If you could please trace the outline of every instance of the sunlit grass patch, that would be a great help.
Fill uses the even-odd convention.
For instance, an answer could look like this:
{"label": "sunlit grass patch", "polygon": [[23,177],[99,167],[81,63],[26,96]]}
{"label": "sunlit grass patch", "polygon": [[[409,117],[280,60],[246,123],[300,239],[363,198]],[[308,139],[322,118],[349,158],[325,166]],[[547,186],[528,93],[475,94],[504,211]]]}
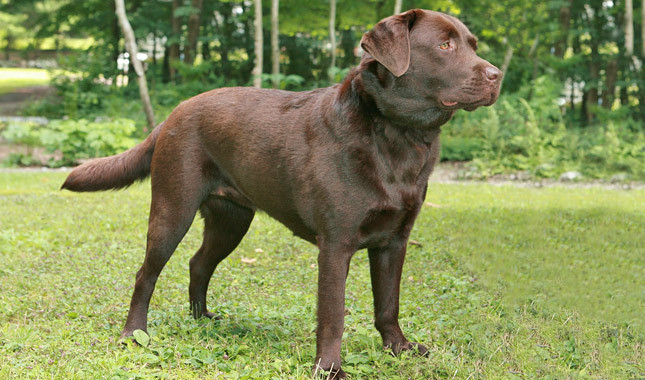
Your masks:
{"label": "sunlit grass patch", "polygon": [[50,76],[47,70],[43,69],[31,69],[9,68],[0,68],[0,94],[9,93],[19,88],[33,86],[49,84]]}
{"label": "sunlit grass patch", "polygon": [[[409,338],[427,344],[431,350],[429,359],[406,355],[396,359],[383,350],[373,322],[368,260],[364,251],[353,257],[347,288],[343,368],[355,379],[533,379],[624,379],[645,377],[645,334],[632,310],[642,309],[643,281],[644,254],[642,244],[644,192],[569,188],[535,189],[481,185],[430,184],[427,201],[442,208],[425,206],[411,237],[421,245],[409,246],[401,289],[401,326]],[[67,173],[0,173],[0,373],[0,378],[132,378],[153,377],[175,379],[309,379],[315,351],[316,250],[264,214],[258,214],[247,236],[235,252],[216,269],[207,298],[211,309],[223,317],[221,321],[193,320],[188,313],[188,260],[201,244],[201,220],[197,220],[160,277],[151,304],[148,347],[123,346],[117,342],[127,312],[136,270],[143,260],[149,204],[149,182],[134,186],[126,191],[80,194],[57,190]]]}

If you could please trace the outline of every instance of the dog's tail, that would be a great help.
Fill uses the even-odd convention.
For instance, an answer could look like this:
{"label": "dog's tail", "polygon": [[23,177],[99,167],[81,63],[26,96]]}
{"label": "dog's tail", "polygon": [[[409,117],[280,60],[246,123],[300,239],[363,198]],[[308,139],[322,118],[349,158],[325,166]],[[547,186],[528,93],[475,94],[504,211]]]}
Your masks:
{"label": "dog's tail", "polygon": [[142,143],[120,154],[108,157],[99,158],[91,160],[75,168],[69,175],[61,188],[77,192],[84,192],[97,191],[126,188],[136,181],[145,179],[150,173],[150,167],[154,150],[158,136],[164,123],[160,123]]}

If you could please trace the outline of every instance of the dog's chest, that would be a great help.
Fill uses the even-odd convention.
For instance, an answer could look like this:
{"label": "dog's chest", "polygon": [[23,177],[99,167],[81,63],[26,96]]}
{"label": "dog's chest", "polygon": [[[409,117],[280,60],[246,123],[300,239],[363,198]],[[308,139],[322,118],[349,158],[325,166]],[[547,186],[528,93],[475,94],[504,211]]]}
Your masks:
{"label": "dog's chest", "polygon": [[378,247],[386,245],[396,236],[406,235],[411,229],[418,212],[423,196],[423,190],[414,186],[409,188],[403,189],[396,195],[393,194],[387,201],[382,202],[369,210],[366,216],[361,223],[359,231],[360,235],[360,245],[363,247]]}
{"label": "dog's chest", "polygon": [[428,174],[427,165],[422,165],[417,162],[404,168],[398,167],[399,171],[385,173],[390,177],[382,183],[379,193],[372,201],[360,226],[360,237],[361,245],[365,247],[373,247],[384,246],[396,236],[401,236],[409,233],[424,197]]}
{"label": "dog's chest", "polygon": [[428,178],[434,162],[431,158],[430,144],[410,144],[403,149],[396,151],[389,149],[381,149],[374,174],[378,178],[376,195],[371,201],[365,217],[360,225],[360,241],[362,247],[376,247],[388,244],[394,237],[406,235],[410,231],[418,213],[424,196]]}

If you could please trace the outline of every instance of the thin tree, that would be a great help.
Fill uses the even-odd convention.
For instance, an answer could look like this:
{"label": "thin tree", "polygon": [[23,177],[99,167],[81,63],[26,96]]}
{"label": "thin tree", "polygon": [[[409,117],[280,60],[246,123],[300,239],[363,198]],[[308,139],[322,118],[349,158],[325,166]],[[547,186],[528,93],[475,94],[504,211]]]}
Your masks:
{"label": "thin tree", "polygon": [[567,41],[570,27],[571,13],[571,9],[573,5],[573,0],[566,0],[562,5],[559,11],[559,35],[556,42],[554,52],[555,56],[562,59],[564,57],[567,47]]}
{"label": "thin tree", "polygon": [[402,10],[402,0],[396,0],[395,3],[394,12],[395,16],[396,14],[400,14]]}
{"label": "thin tree", "polygon": [[187,44],[184,49],[184,59],[187,64],[192,65],[194,62],[197,52],[197,41],[199,36],[199,32],[201,23],[201,14],[203,7],[203,0],[192,0],[191,5],[193,9],[188,19],[188,39]]}
{"label": "thin tree", "polygon": [[176,11],[179,7],[180,0],[173,0],[171,8],[171,29],[172,33],[170,37],[171,41],[169,48],[169,68],[170,80],[174,83],[176,80],[176,62],[178,62],[180,58],[180,32],[181,26],[179,17],[175,15]]}
{"label": "thin tree", "polygon": [[116,12],[120,25],[124,35],[126,48],[129,54],[129,58],[136,73],[140,91],[140,95],[142,100],[148,124],[148,128],[144,128],[144,132],[154,129],[155,125],[154,115],[148,91],[145,73],[143,66],[137,57],[138,51],[135,36],[126,14],[124,0],[115,0]]}
{"label": "thin tree", "polygon": [[[503,73],[506,73],[508,70],[514,53],[514,49],[507,37],[503,37],[503,41],[506,46],[506,50],[503,61],[502,65],[500,68]],[[502,77],[502,85],[503,83],[504,77],[503,79]]]}
{"label": "thin tree", "polygon": [[633,56],[634,50],[634,39],[633,16],[633,5],[632,0],[625,0],[625,45],[626,55],[629,57]]}
{"label": "thin tree", "polygon": [[279,75],[280,73],[280,58],[279,35],[279,0],[272,0],[271,17],[271,37],[272,79],[273,87],[278,89],[280,81]]}
{"label": "thin tree", "polygon": [[[645,0],[642,0],[641,5],[641,26],[642,46],[641,55],[642,63],[641,61],[640,71],[641,83],[645,83]],[[640,113],[641,119],[645,119],[645,86],[640,86],[640,92],[639,103]]]}
{"label": "thin tree", "polygon": [[255,16],[254,20],[255,36],[255,46],[254,44],[255,55],[254,68],[252,72],[253,80],[254,87],[261,88],[262,86],[262,77],[261,79],[263,64],[263,41],[262,18],[262,7],[261,0],[254,0],[254,4]]}
{"label": "thin tree", "polygon": [[[645,0],[642,0],[641,5],[641,30],[642,48],[641,55],[644,61],[645,61]],[[642,66],[641,69],[645,71],[645,70]]]}
{"label": "thin tree", "polygon": [[330,81],[334,82],[334,74],[336,63],[336,39],[335,34],[336,12],[336,0],[330,0],[330,10],[329,27],[329,31],[331,47],[331,62],[329,72],[328,71]]}

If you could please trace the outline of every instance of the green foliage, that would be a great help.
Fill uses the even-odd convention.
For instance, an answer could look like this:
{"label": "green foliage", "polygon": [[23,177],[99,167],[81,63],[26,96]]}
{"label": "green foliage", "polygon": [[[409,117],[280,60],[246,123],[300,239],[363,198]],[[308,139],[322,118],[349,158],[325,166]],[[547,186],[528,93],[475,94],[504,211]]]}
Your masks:
{"label": "green foliage", "polygon": [[0,68],[0,95],[14,91],[19,88],[24,87],[42,85],[48,84],[49,78],[47,71],[40,69],[24,69]]}
{"label": "green foliage", "polygon": [[81,159],[114,155],[130,148],[135,145],[135,140],[131,137],[136,129],[133,121],[128,119],[120,119],[98,122],[90,122],[84,119],[78,120],[57,120],[50,123],[47,128],[42,129],[40,138],[44,147],[51,151],[60,151],[63,156],[63,164],[71,164]]}
{"label": "green foliage", "polygon": [[[557,177],[568,171],[578,171],[590,178],[607,178],[620,173],[627,174],[629,179],[645,180],[645,135],[643,130],[638,130],[634,120],[607,118],[606,124],[583,128],[566,128],[561,108],[558,104],[559,88],[557,81],[541,76],[535,83],[519,90],[516,94],[503,96],[494,106],[476,111],[470,114],[459,114],[445,127],[447,147],[444,151],[448,160],[455,156],[459,158],[469,155],[454,152],[466,151],[474,159],[474,165],[482,178],[498,174],[521,171],[525,171],[536,177]],[[529,102],[525,98],[532,89],[534,95]],[[455,144],[462,144],[458,149]]]}
{"label": "green foliage", "polygon": [[[499,67],[508,63],[501,98],[492,109],[482,109],[470,114],[459,112],[452,123],[444,127],[443,160],[474,160],[475,176],[483,177],[516,171],[525,172],[534,177],[557,177],[565,171],[579,171],[589,178],[604,178],[617,175],[630,179],[643,179],[643,120],[645,116],[645,81],[633,60],[626,56],[624,29],[625,2],[602,2],[558,0],[534,3],[517,0],[405,0],[402,9],[417,7],[447,12],[457,16],[479,37],[478,54]],[[140,0],[129,3],[127,11],[140,43],[156,36],[155,54],[146,61],[150,91],[158,121],[164,119],[179,102],[202,92],[220,87],[250,85],[254,54],[252,3],[235,0],[204,2],[201,12],[188,1],[171,1]],[[52,82],[58,91],[55,98],[37,102],[25,110],[26,114],[57,118],[84,119],[129,117],[144,126],[144,118],[132,69],[128,74],[117,69],[117,57],[123,52],[121,35],[116,25],[112,3],[96,0],[5,0],[0,3],[0,20],[6,21],[7,46],[12,44],[11,35],[34,39],[34,49],[40,40],[55,36],[57,50],[69,38],[81,37],[93,42],[90,49],[59,55],[58,63],[65,71]],[[340,82],[359,59],[354,54],[363,33],[393,10],[394,0],[338,1],[336,28],[338,38],[336,67],[331,68],[328,28],[329,2],[282,0],[280,4],[280,90],[305,90]],[[187,54],[189,29],[187,19],[197,12],[201,17],[197,51]],[[264,73],[271,71],[269,39],[269,3],[264,1]],[[643,20],[635,16],[635,46],[641,46]],[[263,87],[272,87],[272,75],[262,74]],[[174,33],[169,21],[177,16],[181,31]],[[170,45],[179,43],[179,57],[170,57]],[[642,4],[634,2],[634,14],[638,15]],[[196,57],[189,65],[183,58],[188,55]]]}
{"label": "green foliage", "polygon": [[[277,77],[279,84],[278,88],[282,90],[291,90],[293,91],[301,89],[303,84],[306,80],[302,77],[297,75],[290,75],[278,74]],[[267,88],[271,88],[273,84],[274,79],[276,76],[272,74],[262,74],[262,87]]]}
{"label": "green foliage", "polygon": [[40,124],[29,122],[9,122],[5,128],[0,129],[0,135],[8,141],[14,143],[30,147],[35,147],[40,145]]}
{"label": "green foliage", "polygon": [[474,159],[476,154],[483,150],[483,141],[478,138],[455,136],[448,135],[446,136],[442,136],[441,141],[441,161],[470,161]]}
{"label": "green foliage", "polygon": [[0,137],[1,137],[12,143],[19,144],[24,147],[24,151],[20,152],[10,153],[8,157],[2,163],[3,166],[32,166],[40,163],[33,157],[33,149],[41,145],[39,131],[40,125],[35,123],[26,122],[24,123],[9,123],[6,125],[0,122]]}
{"label": "green foliage", "polygon": [[[51,121],[47,126],[41,126],[33,123],[15,122],[9,123],[8,127],[2,132],[2,136],[9,142],[34,147],[38,146],[43,147],[50,153],[59,152],[62,156],[61,160],[50,160],[46,165],[55,167],[66,165],[72,165],[83,159],[113,155],[131,148],[137,142],[133,137],[136,128],[134,121],[127,119],[119,119],[91,122],[84,119],[78,120],[59,120]],[[31,164],[35,162],[29,152],[23,157],[11,157],[8,164]]]}
{"label": "green foliage", "polygon": [[11,167],[21,166],[25,167],[37,165],[42,164],[36,159],[35,159],[31,153],[10,153],[8,157],[2,162],[2,166]]}
{"label": "green foliage", "polygon": [[[353,256],[347,288],[342,367],[356,379],[487,379],[491,378],[554,379],[626,379],[643,377],[645,370],[645,327],[641,316],[645,303],[642,293],[633,290],[644,288],[642,231],[644,227],[645,192],[571,188],[528,189],[506,186],[430,184],[427,200],[443,208],[424,207],[410,237],[422,244],[409,247],[401,287],[400,322],[408,338],[428,344],[431,351],[428,359],[406,355],[396,359],[383,349],[374,324],[368,257],[364,250]],[[0,177],[0,246],[2,257],[0,272],[0,378],[68,378],[271,379],[310,379],[315,352],[317,248],[297,238],[265,214],[259,214],[236,252],[219,265],[210,284],[207,303],[222,320],[192,319],[187,302],[189,259],[202,243],[202,221],[197,219],[159,278],[150,309],[147,348],[118,340],[126,316],[134,277],[143,257],[150,198],[149,184],[135,185],[127,191],[77,194],[58,190],[67,173],[3,173]]]}

